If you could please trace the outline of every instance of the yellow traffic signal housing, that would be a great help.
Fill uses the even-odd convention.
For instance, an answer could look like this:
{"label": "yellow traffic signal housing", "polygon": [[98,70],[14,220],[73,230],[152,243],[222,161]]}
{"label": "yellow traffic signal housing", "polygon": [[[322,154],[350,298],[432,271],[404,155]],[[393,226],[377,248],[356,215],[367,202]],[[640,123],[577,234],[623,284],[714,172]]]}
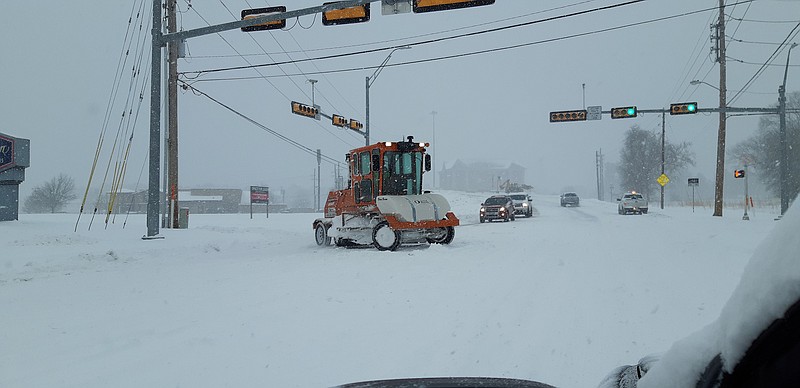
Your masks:
{"label": "yellow traffic signal housing", "polygon": [[[242,20],[246,20],[265,15],[275,13],[281,13],[286,12],[286,6],[277,6],[275,7],[271,7],[251,9],[246,9],[241,11],[241,16]],[[286,20],[284,19],[274,21],[247,27],[242,27],[241,30],[245,32],[249,32],[265,30],[280,29],[285,28],[286,24]]]}
{"label": "yellow traffic signal housing", "polygon": [[332,116],[332,125],[340,127],[346,127],[347,125],[347,119],[342,116],[334,114]]}
{"label": "yellow traffic signal housing", "polygon": [[435,11],[447,10],[479,6],[494,4],[495,0],[413,0],[412,9],[414,13],[419,13]]}
{"label": "yellow traffic signal housing", "polygon": [[587,110],[573,110],[571,111],[564,111],[550,112],[550,122],[556,122],[579,121],[587,121]]}
{"label": "yellow traffic signal housing", "polygon": [[684,103],[679,103],[671,104],[670,109],[670,114],[673,115],[688,114],[692,114],[697,113],[697,102],[688,102]]}
{"label": "yellow traffic signal housing", "polygon": [[745,170],[735,170],[734,173],[734,177],[737,178],[744,178],[745,176]]}
{"label": "yellow traffic signal housing", "polygon": [[[324,26],[331,25],[348,24],[366,22],[370,20],[370,2],[362,5],[341,9],[323,12],[322,22]],[[327,2],[322,5],[334,4],[338,2]]]}
{"label": "yellow traffic signal housing", "polygon": [[363,128],[363,124],[360,122],[354,119],[350,119],[349,126],[350,129],[358,131],[362,129]]}
{"label": "yellow traffic signal housing", "polygon": [[626,118],[630,118],[637,117],[637,106],[631,106],[629,107],[620,107],[611,109],[611,118],[613,119]]}
{"label": "yellow traffic signal housing", "polygon": [[295,101],[291,101],[292,112],[299,115],[312,118],[318,118],[319,113],[318,109]]}

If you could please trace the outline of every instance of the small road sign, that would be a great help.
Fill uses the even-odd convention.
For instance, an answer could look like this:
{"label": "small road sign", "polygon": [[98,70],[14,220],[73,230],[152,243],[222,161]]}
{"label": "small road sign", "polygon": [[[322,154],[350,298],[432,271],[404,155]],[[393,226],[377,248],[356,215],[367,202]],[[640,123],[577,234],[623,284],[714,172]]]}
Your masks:
{"label": "small road sign", "polygon": [[587,116],[587,120],[601,120],[602,112],[602,107],[600,106],[588,106],[587,108],[586,106]]}
{"label": "small road sign", "polygon": [[657,180],[657,181],[662,187],[666,185],[670,180],[669,179],[666,175],[662,173]]}
{"label": "small road sign", "polygon": [[699,178],[688,178],[688,186],[699,186]]}

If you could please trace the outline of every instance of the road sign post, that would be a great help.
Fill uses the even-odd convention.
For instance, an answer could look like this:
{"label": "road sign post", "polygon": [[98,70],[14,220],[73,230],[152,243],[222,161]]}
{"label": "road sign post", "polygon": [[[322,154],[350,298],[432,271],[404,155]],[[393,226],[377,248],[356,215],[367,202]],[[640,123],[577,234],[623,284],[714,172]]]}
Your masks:
{"label": "road sign post", "polygon": [[695,189],[699,184],[699,178],[688,178],[688,185],[693,188],[692,189],[692,208],[694,214],[695,206]]}

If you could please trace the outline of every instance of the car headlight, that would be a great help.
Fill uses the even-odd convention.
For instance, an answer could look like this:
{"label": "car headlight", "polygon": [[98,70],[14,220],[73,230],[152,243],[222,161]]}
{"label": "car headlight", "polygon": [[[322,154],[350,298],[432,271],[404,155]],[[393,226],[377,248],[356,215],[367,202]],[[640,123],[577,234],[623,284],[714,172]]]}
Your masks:
{"label": "car headlight", "polygon": [[504,212],[506,210],[505,207],[501,207],[499,210],[500,212]]}
{"label": "car headlight", "polygon": [[527,203],[523,203],[522,205],[523,207],[527,207],[529,205]]}
{"label": "car headlight", "polygon": [[484,213],[485,212],[485,208],[483,207],[481,207],[480,210],[481,213]]}

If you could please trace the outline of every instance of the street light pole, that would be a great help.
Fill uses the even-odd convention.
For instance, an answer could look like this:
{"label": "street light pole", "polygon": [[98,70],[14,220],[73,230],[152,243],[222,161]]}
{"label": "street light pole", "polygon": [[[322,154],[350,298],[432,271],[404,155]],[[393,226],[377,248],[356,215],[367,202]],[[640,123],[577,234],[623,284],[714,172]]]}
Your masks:
{"label": "street light pole", "polygon": [[370,145],[370,128],[369,91],[370,87],[382,70],[386,65],[395,51],[402,49],[410,49],[410,46],[402,46],[393,49],[384,60],[376,69],[374,73],[370,76],[366,77],[365,81],[366,97],[366,109],[365,116],[366,114],[365,127],[365,144],[366,146]]}
{"label": "street light pole", "polygon": [[431,111],[432,119],[432,154],[431,158],[432,160],[433,170],[432,189],[436,189],[436,169],[435,156],[436,154],[435,149],[436,145],[435,126],[435,117],[438,112],[434,111]]}
{"label": "street light pole", "polygon": [[783,81],[778,90],[779,94],[779,106],[780,128],[779,132],[780,142],[780,191],[781,215],[784,215],[789,206],[788,183],[788,157],[787,146],[786,123],[786,98],[785,93],[790,54],[792,49],[799,44],[793,42],[787,53],[787,59]]}

